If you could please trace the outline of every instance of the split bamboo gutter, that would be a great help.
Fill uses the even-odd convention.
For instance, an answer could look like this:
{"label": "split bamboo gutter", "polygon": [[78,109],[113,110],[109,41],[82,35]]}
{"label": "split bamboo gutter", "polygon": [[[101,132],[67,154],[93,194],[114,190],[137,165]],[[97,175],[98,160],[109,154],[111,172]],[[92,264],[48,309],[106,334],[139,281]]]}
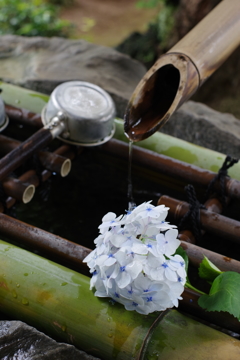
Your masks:
{"label": "split bamboo gutter", "polygon": [[143,140],[151,135],[164,125],[175,111],[196,92],[199,87],[209,78],[240,44],[240,0],[223,0],[193,29],[154,64],[142,79],[136,88],[129,102],[126,113],[125,120],[125,132],[130,140],[135,141]]}

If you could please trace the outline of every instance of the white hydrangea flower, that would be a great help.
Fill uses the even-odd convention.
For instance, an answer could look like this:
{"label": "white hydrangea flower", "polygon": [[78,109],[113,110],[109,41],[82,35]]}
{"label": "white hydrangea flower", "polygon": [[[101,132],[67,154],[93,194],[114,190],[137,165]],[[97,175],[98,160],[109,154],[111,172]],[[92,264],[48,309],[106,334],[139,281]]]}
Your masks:
{"label": "white hydrangea flower", "polygon": [[95,295],[101,297],[110,297],[114,300],[124,305],[125,309],[130,310],[135,310],[142,314],[148,314],[157,311],[161,311],[174,306],[178,306],[178,301],[182,299],[181,295],[184,290],[184,285],[186,281],[186,272],[184,259],[179,255],[175,253],[181,242],[177,239],[178,232],[176,226],[172,225],[165,221],[169,209],[163,205],[155,206],[149,201],[138,206],[124,215],[117,217],[115,213],[110,212],[105,215],[99,228],[100,235],[94,241],[96,247],[84,260],[88,265],[92,274],[90,285],[90,289],[95,288]]}

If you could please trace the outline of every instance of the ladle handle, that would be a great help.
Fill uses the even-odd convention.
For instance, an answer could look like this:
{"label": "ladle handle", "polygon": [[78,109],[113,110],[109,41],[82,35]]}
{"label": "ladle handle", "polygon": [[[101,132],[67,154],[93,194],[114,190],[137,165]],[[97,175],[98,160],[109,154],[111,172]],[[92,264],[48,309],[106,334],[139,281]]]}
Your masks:
{"label": "ladle handle", "polygon": [[2,180],[9,174],[27,160],[34,153],[40,149],[44,148],[48,144],[53,140],[53,136],[50,130],[45,128],[42,128],[12,151],[3,157],[0,161],[0,181]]}

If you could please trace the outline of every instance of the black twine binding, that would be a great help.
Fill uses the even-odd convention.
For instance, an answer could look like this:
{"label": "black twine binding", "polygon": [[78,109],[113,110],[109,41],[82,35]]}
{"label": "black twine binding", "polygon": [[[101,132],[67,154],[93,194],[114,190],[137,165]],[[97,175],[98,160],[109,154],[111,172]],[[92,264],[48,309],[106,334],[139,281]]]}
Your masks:
{"label": "black twine binding", "polygon": [[184,189],[187,195],[189,206],[189,208],[188,212],[183,216],[178,226],[182,231],[184,226],[185,228],[185,224],[188,220],[190,223],[190,225],[193,232],[195,238],[198,240],[201,238],[201,232],[200,213],[200,209],[206,209],[205,206],[200,203],[197,199],[194,187],[190,184],[184,187]]}
{"label": "black twine binding", "polygon": [[220,188],[220,200],[222,204],[223,208],[224,207],[226,206],[226,202],[225,198],[226,194],[225,183],[225,179],[228,175],[228,169],[240,160],[231,157],[230,155],[227,155],[222,166],[219,170],[217,175],[211,180],[209,184],[205,194],[205,198],[208,199],[210,194],[213,192],[214,186],[217,182],[219,182]]}

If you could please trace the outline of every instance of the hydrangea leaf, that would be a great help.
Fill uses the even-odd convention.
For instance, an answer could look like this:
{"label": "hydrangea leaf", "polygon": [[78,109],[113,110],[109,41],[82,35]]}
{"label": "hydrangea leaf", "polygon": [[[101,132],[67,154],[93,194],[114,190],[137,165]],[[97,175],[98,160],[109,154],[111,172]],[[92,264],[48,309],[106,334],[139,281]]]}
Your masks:
{"label": "hydrangea leaf", "polygon": [[240,307],[239,303],[240,295],[240,275],[239,273],[228,271],[230,272],[225,272],[216,277],[212,285],[210,290],[209,295],[203,295],[199,298],[198,303],[200,306],[208,311],[222,311],[230,313],[240,321]]}
{"label": "hydrangea leaf", "polygon": [[199,270],[199,276],[204,279],[210,282],[214,281],[214,279],[222,273],[207,257],[204,257],[204,258],[200,265]]}

